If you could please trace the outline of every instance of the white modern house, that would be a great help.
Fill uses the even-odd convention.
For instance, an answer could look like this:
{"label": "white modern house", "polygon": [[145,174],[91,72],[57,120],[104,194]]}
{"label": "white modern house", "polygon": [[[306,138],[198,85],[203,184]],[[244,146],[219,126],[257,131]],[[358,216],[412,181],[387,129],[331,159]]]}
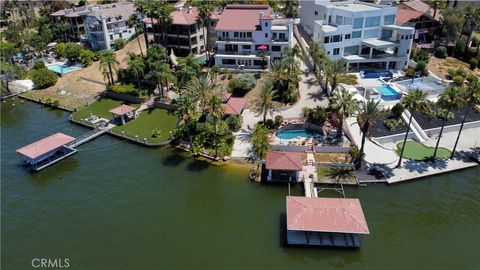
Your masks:
{"label": "white modern house", "polygon": [[[215,64],[221,67],[226,68],[244,70],[258,70],[269,66],[270,62],[282,57],[282,52],[286,46],[292,46],[293,40],[293,20],[274,13],[270,6],[266,5],[251,5],[231,4],[226,6],[221,15],[215,29],[216,33],[216,45],[217,49],[215,57]],[[262,53],[264,51],[268,54]]]}
{"label": "white modern house", "polygon": [[385,6],[362,2],[353,1],[341,1],[315,0],[313,1],[302,1],[300,10],[301,26],[311,37],[314,42],[318,42],[332,60],[344,60],[350,69],[381,69],[385,70],[394,69],[407,69],[415,29],[411,27],[399,26],[395,24],[396,20],[397,7]]}
{"label": "white modern house", "polygon": [[135,29],[132,27],[128,27],[127,22],[130,16],[136,13],[133,3],[129,2],[120,2],[112,4],[104,5],[100,7],[93,7],[88,15],[86,15],[84,23],[85,33],[85,39],[93,50],[103,50],[112,49],[114,44],[115,40],[120,39],[127,41],[131,36],[135,34]]}

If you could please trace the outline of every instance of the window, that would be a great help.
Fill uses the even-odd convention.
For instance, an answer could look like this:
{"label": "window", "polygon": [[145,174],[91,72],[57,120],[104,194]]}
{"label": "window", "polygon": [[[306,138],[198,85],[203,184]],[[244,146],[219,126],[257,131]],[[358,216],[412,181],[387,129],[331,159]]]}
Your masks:
{"label": "window", "polygon": [[325,44],[329,43],[330,39],[330,36],[326,36],[324,39],[324,44]]}
{"label": "window", "polygon": [[348,46],[350,47],[345,47],[344,50],[344,56],[353,55],[358,55],[359,51],[359,46]]}
{"label": "window", "polygon": [[337,48],[334,48],[333,51],[333,55],[339,55],[339,50],[341,49]]}
{"label": "window", "polygon": [[410,52],[409,48],[406,52],[406,54],[409,54]]}
{"label": "window", "polygon": [[281,51],[281,46],[272,46],[272,51],[277,51],[275,52]]}
{"label": "window", "polygon": [[332,37],[332,42],[341,42],[342,40],[342,35],[336,35]]}
{"label": "window", "polygon": [[238,37],[239,35],[239,33],[238,32],[234,32],[234,37]]}
{"label": "window", "polygon": [[265,22],[265,27],[268,27],[268,22]]}
{"label": "window", "polygon": [[343,23],[343,16],[338,16],[337,14],[335,21],[336,24],[338,25],[342,25]]}
{"label": "window", "polygon": [[368,38],[377,37],[378,35],[378,28],[374,29],[368,30],[363,31],[363,38]]}
{"label": "window", "polygon": [[119,38],[122,38],[122,33],[119,33]]}
{"label": "window", "polygon": [[354,20],[353,27],[354,29],[358,29],[363,27],[363,17],[361,18],[355,18]]}
{"label": "window", "polygon": [[247,32],[246,34],[247,38],[251,38],[252,37],[252,33],[251,32]]}
{"label": "window", "polygon": [[314,11],[314,15],[318,15],[318,11]]}
{"label": "window", "polygon": [[411,35],[410,34],[409,39],[412,39],[413,37],[413,35]]}
{"label": "window", "polygon": [[345,36],[345,40],[350,39],[351,38],[351,34],[346,34]]}
{"label": "window", "polygon": [[222,59],[222,64],[227,65],[235,65],[236,63],[235,59]]}
{"label": "window", "polygon": [[387,25],[394,24],[395,20],[395,15],[387,15],[385,16],[384,17],[384,25]]}
{"label": "window", "polygon": [[380,24],[380,16],[375,16],[377,17],[369,17],[365,19],[365,26],[363,27],[372,27],[379,26]]}
{"label": "window", "polygon": [[353,32],[352,33],[352,38],[361,38],[362,34],[362,32],[360,31],[355,31]]}
{"label": "window", "polygon": [[242,49],[245,50],[250,50],[251,49],[251,45],[242,45]]}
{"label": "window", "polygon": [[110,40],[113,40],[113,35],[110,35]]}
{"label": "window", "polygon": [[347,25],[352,25],[352,18],[348,17],[344,17],[344,23],[342,24]]}
{"label": "window", "polygon": [[265,38],[268,38],[268,33],[265,33]]}
{"label": "window", "polygon": [[401,35],[400,39],[403,40],[404,39],[404,35]]}

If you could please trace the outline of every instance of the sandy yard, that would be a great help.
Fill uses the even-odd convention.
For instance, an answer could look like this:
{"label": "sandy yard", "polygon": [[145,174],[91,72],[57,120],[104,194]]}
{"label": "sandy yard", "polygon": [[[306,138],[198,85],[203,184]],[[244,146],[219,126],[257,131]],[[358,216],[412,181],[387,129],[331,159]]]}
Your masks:
{"label": "sandy yard", "polygon": [[[94,101],[94,97],[96,96],[105,90],[105,85],[81,79],[82,77],[101,82],[106,82],[99,68],[99,60],[90,66],[77,71],[69,73],[58,79],[57,83],[53,86],[46,89],[38,90],[34,90],[24,94],[37,99],[46,97],[59,100],[61,105],[71,109],[86,106],[87,98],[90,103]],[[124,60],[130,51],[140,55],[140,49],[137,40],[135,39],[126,44],[126,45],[122,50],[115,51],[117,59],[121,64]],[[146,53],[145,44],[143,37],[143,35],[139,37],[144,55]]]}
{"label": "sandy yard", "polygon": [[445,75],[448,75],[448,69],[456,69],[459,67],[463,67],[467,72],[475,74],[476,76],[480,76],[480,69],[478,69],[478,68],[473,71],[469,69],[469,64],[466,63],[454,58],[450,57],[443,59],[435,58],[437,57],[433,56],[429,59],[429,62],[427,68],[442,79],[446,79]]}

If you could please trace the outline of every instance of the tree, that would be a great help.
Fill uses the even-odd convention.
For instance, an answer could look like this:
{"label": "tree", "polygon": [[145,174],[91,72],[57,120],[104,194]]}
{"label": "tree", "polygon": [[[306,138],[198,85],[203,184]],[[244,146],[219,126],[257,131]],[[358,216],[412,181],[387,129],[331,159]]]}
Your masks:
{"label": "tree", "polygon": [[274,110],[278,107],[278,103],[274,101],[276,96],[276,92],[273,88],[273,84],[271,80],[267,80],[269,81],[264,82],[262,86],[255,92],[254,97],[252,102],[253,110],[256,112],[257,116],[263,115],[263,121],[265,124],[267,113],[268,113],[272,116]]}
{"label": "tree", "polygon": [[114,52],[110,50],[106,50],[100,54],[100,69],[103,73],[108,75],[108,81],[111,86],[114,82],[113,72],[118,68],[119,63],[116,58],[116,56]]}
{"label": "tree", "polygon": [[256,159],[260,159],[264,158],[269,146],[268,135],[270,133],[269,129],[263,124],[259,123],[255,125],[255,128],[252,134],[251,139],[253,149]]}
{"label": "tree", "polygon": [[54,31],[56,34],[57,35],[61,36],[63,42],[67,42],[67,35],[70,29],[70,24],[66,22],[62,21],[58,21],[60,22],[55,23],[54,27]]}
{"label": "tree", "polygon": [[64,57],[65,45],[64,43],[60,43],[56,45],[55,50],[55,51],[57,55],[57,57],[63,58]]}
{"label": "tree", "polygon": [[465,9],[465,24],[467,25],[468,33],[468,37],[466,42],[465,43],[464,51],[468,53],[468,45],[472,37],[473,32],[475,29],[480,23],[480,9],[479,7],[475,8],[472,6],[467,6]]}
{"label": "tree", "polygon": [[462,94],[461,88],[449,86],[439,96],[438,104],[443,108],[444,108],[448,111],[443,119],[442,124],[435,148],[432,158],[434,160],[436,156],[439,145],[443,132],[445,124],[448,118],[448,115],[452,109],[457,109],[465,103],[462,97],[461,92]]}
{"label": "tree", "polygon": [[205,29],[209,27],[210,25],[210,16],[212,12],[213,12],[215,8],[215,4],[213,1],[207,0],[194,0],[193,2],[192,0],[192,5],[197,7],[198,11],[197,18],[197,22],[203,25],[204,47],[206,48],[207,54],[207,58],[210,62],[209,34],[205,33]]}
{"label": "tree", "polygon": [[154,20],[156,20],[156,24],[161,28],[162,38],[161,44],[165,46],[166,45],[165,40],[165,30],[167,26],[171,24],[173,20],[171,16],[171,12],[173,11],[173,7],[164,0],[151,0],[147,2],[145,11],[151,19],[152,28],[154,28]]}
{"label": "tree", "polygon": [[375,102],[374,100],[370,100],[361,106],[359,113],[357,115],[357,122],[360,127],[362,133],[362,137],[360,150],[359,157],[361,158],[356,159],[356,168],[360,168],[361,164],[361,160],[364,155],[364,147],[367,134],[368,134],[369,128],[373,126],[375,122],[383,118],[383,114],[379,108],[380,101]]}
{"label": "tree", "polygon": [[294,18],[298,17],[298,14],[299,4],[298,0],[284,0],[283,3],[283,12],[285,16],[290,18]]}
{"label": "tree", "polygon": [[315,42],[311,42],[309,48],[309,52],[311,59],[312,57],[313,65],[313,70],[316,74],[318,68],[322,69],[323,67],[323,63],[325,59],[325,54],[324,50],[320,48],[319,43]]}
{"label": "tree", "polygon": [[144,56],[142,48],[139,37],[138,31],[141,27],[138,17],[134,14],[132,14],[129,18],[127,22],[128,27],[130,28],[134,28],[136,39],[140,49],[140,53],[143,59],[144,57]]}
{"label": "tree", "polygon": [[149,74],[147,74],[147,78],[151,79],[152,80],[157,84],[157,88],[161,89],[160,90],[160,92],[162,99],[164,96],[164,89],[166,85],[166,87],[168,92],[168,87],[169,83],[174,81],[175,80],[175,76],[172,69],[171,69],[169,64],[158,62],[156,64],[151,66]]}
{"label": "tree", "polygon": [[81,50],[79,58],[80,62],[83,66],[90,66],[92,62],[93,62],[95,57],[95,53],[93,51],[89,50]]}
{"label": "tree", "polygon": [[203,115],[206,112],[209,100],[214,93],[217,92],[218,85],[207,78],[207,76],[202,76],[198,78],[194,77],[186,87],[187,94],[191,96],[194,100],[199,102],[199,107],[200,107]]}
{"label": "tree", "polygon": [[340,77],[346,74],[348,69],[347,68],[346,63],[340,60],[336,60],[338,61],[327,61],[327,63],[324,68],[325,74],[328,82],[330,82],[331,90],[333,94],[337,88],[339,76]]}
{"label": "tree", "polygon": [[407,138],[410,130],[414,112],[423,111],[427,110],[429,108],[429,104],[426,98],[427,94],[419,89],[414,89],[402,98],[401,103],[405,109],[409,110],[410,114],[409,120],[408,122],[407,129],[401,151],[398,163],[396,167],[400,168],[402,164],[402,160]]}
{"label": "tree", "polygon": [[471,82],[467,89],[463,89],[462,93],[462,97],[460,100],[464,101],[465,105],[466,105],[466,109],[456,140],[450,158],[453,159],[459,139],[461,135],[466,118],[472,105],[480,105],[480,83],[477,79],[477,81]]}
{"label": "tree", "polygon": [[[136,10],[140,13],[140,18],[144,18],[145,12],[148,6],[148,1],[146,0],[134,0],[134,6]],[[149,48],[147,32],[145,28],[143,23],[142,22],[144,37],[147,51]],[[153,19],[152,21],[152,29],[153,27]]]}
{"label": "tree", "polygon": [[206,110],[208,117],[212,120],[214,127],[214,131],[215,153],[215,159],[218,155],[218,135],[217,126],[218,122],[224,115],[224,108],[222,100],[219,96],[215,95],[211,95],[207,103]]}
{"label": "tree", "polygon": [[445,0],[432,0],[428,1],[429,8],[434,10],[433,16],[431,17],[435,18],[437,13],[437,10],[442,10],[446,8],[447,6],[447,4]]}
{"label": "tree", "polygon": [[262,58],[262,69],[266,69],[267,65],[267,60],[269,56],[269,52],[265,50],[263,50],[259,52],[258,56]]}
{"label": "tree", "polygon": [[[446,38],[448,42],[456,41],[460,36],[461,31],[465,21],[464,14],[463,10],[457,9],[447,8],[442,14],[442,23],[443,33]],[[453,58],[454,53],[453,51],[452,56]]]}
{"label": "tree", "polygon": [[138,90],[142,89],[141,88],[141,86],[140,77],[144,75],[145,65],[143,61],[143,59],[137,57],[129,61],[129,65],[128,69],[132,71],[135,74],[137,82]]}
{"label": "tree", "polygon": [[330,106],[335,111],[339,118],[339,126],[337,132],[337,138],[342,138],[343,132],[343,124],[344,118],[349,116],[357,111],[358,106],[357,102],[353,98],[353,94],[347,90],[342,87],[339,91],[335,91],[331,99]]}
{"label": "tree", "polygon": [[37,70],[32,70],[31,74],[31,78],[37,89],[43,89],[49,87],[53,85],[57,82],[57,78],[56,73],[46,68],[42,68]]}
{"label": "tree", "polygon": [[182,96],[179,100],[178,106],[176,112],[176,113],[180,120],[185,125],[189,139],[189,146],[191,151],[195,151],[193,149],[193,140],[190,128],[190,123],[196,119],[197,117],[197,112],[195,103],[193,99],[188,96]]}
{"label": "tree", "polygon": [[338,183],[340,183],[341,180],[346,180],[350,179],[355,178],[355,174],[352,168],[351,167],[341,166],[332,166],[327,173],[327,176],[332,178]]}
{"label": "tree", "polygon": [[77,44],[78,43],[68,42],[70,43],[65,43],[64,54],[65,58],[73,62],[77,61],[80,56],[80,54],[82,50],[83,49],[81,45]]}

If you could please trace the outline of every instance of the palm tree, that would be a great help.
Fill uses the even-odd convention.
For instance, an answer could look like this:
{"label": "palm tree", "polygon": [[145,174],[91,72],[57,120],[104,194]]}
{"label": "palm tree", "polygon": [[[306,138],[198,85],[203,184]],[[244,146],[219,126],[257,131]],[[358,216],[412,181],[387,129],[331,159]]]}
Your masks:
{"label": "palm tree", "polygon": [[254,94],[253,102],[252,105],[254,110],[258,116],[263,115],[263,121],[265,124],[267,114],[268,112],[272,116],[274,111],[278,106],[278,102],[274,101],[276,97],[276,92],[273,88],[273,82],[270,80],[264,83]]}
{"label": "palm tree", "polygon": [[447,4],[445,0],[431,0],[429,1],[428,2],[429,8],[434,9],[433,19],[434,18],[435,18],[437,11],[438,10],[440,9],[441,10],[445,9],[447,6]]}
{"label": "palm tree", "polygon": [[357,110],[358,106],[357,102],[353,98],[353,94],[347,90],[342,87],[340,91],[335,91],[331,100],[330,104],[331,108],[335,111],[338,116],[340,121],[339,126],[337,132],[337,138],[341,138],[343,134],[343,124],[344,118],[349,116]]}
{"label": "palm tree", "polygon": [[193,140],[192,135],[190,129],[190,125],[193,120],[194,122],[197,117],[196,106],[194,100],[187,96],[181,96],[183,97],[179,99],[179,102],[177,108],[176,113],[180,120],[185,125],[189,139],[189,142],[190,150],[193,151]]}
{"label": "palm tree", "polygon": [[101,53],[99,58],[100,62],[100,68],[103,74],[108,74],[109,76],[109,83],[111,86],[114,82],[113,72],[117,70],[119,63],[116,58],[116,54],[111,50],[106,50]]}
{"label": "palm tree", "polygon": [[[141,19],[143,19],[146,11],[148,8],[148,1],[146,0],[134,0],[134,6],[135,8],[140,14]],[[147,50],[149,48],[148,43],[148,35],[146,29],[145,24],[142,22],[144,37]],[[153,25],[152,23],[152,27],[153,29]],[[153,23],[153,20],[152,21]]]}
{"label": "palm tree", "polygon": [[62,37],[63,42],[67,42],[67,33],[69,32],[70,28],[70,24],[66,22],[57,22],[54,26],[55,32],[61,35]]}
{"label": "palm tree", "polygon": [[317,71],[317,67],[320,68],[321,68],[323,64],[323,60],[325,59],[325,55],[324,51],[320,48],[319,43],[315,42],[311,42],[310,46],[309,47],[309,52],[311,59],[312,57],[313,65],[313,72],[315,72]]}
{"label": "palm tree", "polygon": [[351,167],[341,166],[337,166],[333,167],[333,165],[329,170],[327,174],[327,176],[328,176],[334,179],[338,183],[336,184],[340,183],[341,180],[346,180],[351,179],[355,177],[355,174],[352,168]]}
{"label": "palm tree", "polygon": [[206,111],[208,115],[212,120],[214,125],[214,132],[215,154],[215,159],[218,155],[218,137],[217,126],[218,122],[224,115],[224,108],[222,100],[218,95],[211,95],[208,101]]}
{"label": "palm tree", "polygon": [[171,24],[173,20],[171,16],[171,12],[173,11],[173,7],[164,0],[150,0],[147,5],[147,9],[146,10],[149,17],[151,18],[152,28],[154,27],[154,19],[161,28],[162,35],[162,39],[161,44],[165,46],[165,31],[167,26]]}
{"label": "palm tree", "polygon": [[466,105],[466,110],[458,133],[450,158],[453,159],[459,139],[461,135],[466,118],[469,112],[470,107],[473,105],[480,105],[480,82],[478,81],[474,81],[476,82],[471,82],[467,89],[461,92],[463,97],[460,99],[463,100],[467,106]]}
{"label": "palm tree", "polygon": [[259,159],[264,158],[269,146],[268,135],[270,132],[268,128],[264,125],[260,123],[259,123],[255,125],[255,129],[252,133],[251,140],[256,159],[261,158]]}
{"label": "palm tree", "polygon": [[299,1],[295,0],[284,0],[283,3],[283,12],[285,16],[290,18],[294,18],[298,17],[298,15]]}
{"label": "palm tree", "polygon": [[341,61],[342,60],[339,60],[335,61],[328,61],[324,68],[325,73],[327,80],[327,86],[329,80],[331,88],[331,93],[335,92],[336,88],[338,84],[338,79],[342,76],[346,74],[348,70],[346,65],[345,62]]}
{"label": "palm tree", "polygon": [[444,118],[442,124],[435,148],[432,158],[434,160],[436,156],[438,148],[443,132],[445,124],[448,119],[448,115],[452,109],[457,109],[464,104],[464,100],[462,98],[461,92],[461,88],[449,86],[439,96],[438,104],[443,108],[447,110]]}
{"label": "palm tree", "polygon": [[269,56],[269,52],[265,50],[263,50],[259,52],[258,56],[262,58],[262,69],[266,69],[267,65],[267,59]]}
{"label": "palm tree", "polygon": [[210,61],[209,36],[208,32],[206,35],[205,29],[209,27],[210,25],[210,16],[212,12],[213,12],[215,7],[214,3],[210,0],[195,0],[197,1],[192,1],[192,5],[197,7],[198,11],[197,20],[197,22],[203,25],[204,47],[206,48],[207,56],[208,61]]}
{"label": "palm tree", "polygon": [[145,66],[143,60],[143,59],[136,57],[136,58],[130,61],[129,64],[129,69],[135,74],[137,82],[138,90],[142,89],[141,88],[140,77],[144,75]]}
{"label": "palm tree", "polygon": [[383,118],[383,114],[379,108],[380,101],[375,102],[374,100],[369,100],[368,102],[364,103],[357,115],[357,122],[359,125],[362,133],[362,137],[359,157],[361,158],[355,164],[358,169],[361,165],[361,160],[364,154],[364,147],[367,134],[368,134],[369,128],[373,126],[375,122]]}
{"label": "palm tree", "polygon": [[202,76],[198,78],[194,77],[192,80],[185,88],[188,94],[195,100],[199,102],[199,105],[203,113],[205,113],[207,108],[208,102],[211,97],[217,90],[218,85],[206,77],[208,76]]}
{"label": "palm tree", "polygon": [[138,34],[137,36],[137,29],[140,28],[140,23],[137,16],[134,14],[132,14],[129,18],[127,22],[128,27],[130,28],[134,28],[135,33],[136,37],[140,50],[140,52],[143,59],[144,57],[144,56],[140,41],[139,36]]}
{"label": "palm tree", "polygon": [[424,111],[430,106],[426,98],[427,94],[419,89],[414,89],[402,98],[401,103],[405,109],[409,110],[410,114],[407,129],[402,147],[401,152],[398,163],[396,167],[401,168],[403,155],[411,125],[413,117],[414,112]]}
{"label": "palm tree", "polygon": [[475,28],[480,22],[480,8],[475,8],[471,6],[467,6],[466,8],[465,6],[465,24],[469,24],[467,41],[465,44],[464,52],[468,52],[468,46]]}

